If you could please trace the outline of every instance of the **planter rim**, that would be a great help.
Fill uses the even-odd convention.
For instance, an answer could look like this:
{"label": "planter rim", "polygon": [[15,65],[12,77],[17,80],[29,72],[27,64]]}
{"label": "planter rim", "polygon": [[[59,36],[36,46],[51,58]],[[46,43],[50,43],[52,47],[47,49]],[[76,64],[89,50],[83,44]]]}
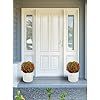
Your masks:
{"label": "planter rim", "polygon": [[29,73],[30,72],[26,73],[21,70],[22,73],[26,74],[30,74],[34,72],[34,69],[33,71]]}
{"label": "planter rim", "polygon": [[[34,72],[34,70],[31,72],[30,73],[33,73]],[[26,73],[21,70],[21,72]],[[29,72],[28,72],[29,73]],[[27,73],[26,74],[27,74]]]}
{"label": "planter rim", "polygon": [[[71,74],[80,73],[78,72],[80,71],[76,72],[75,72]],[[70,73],[72,72],[69,72],[67,69],[68,73]]]}

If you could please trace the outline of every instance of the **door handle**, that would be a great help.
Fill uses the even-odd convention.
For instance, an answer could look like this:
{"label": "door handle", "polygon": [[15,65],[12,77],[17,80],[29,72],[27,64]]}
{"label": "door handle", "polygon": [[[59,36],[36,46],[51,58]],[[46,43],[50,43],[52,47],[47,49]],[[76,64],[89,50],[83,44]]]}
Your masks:
{"label": "door handle", "polygon": [[60,40],[58,44],[62,47],[63,47],[63,40]]}

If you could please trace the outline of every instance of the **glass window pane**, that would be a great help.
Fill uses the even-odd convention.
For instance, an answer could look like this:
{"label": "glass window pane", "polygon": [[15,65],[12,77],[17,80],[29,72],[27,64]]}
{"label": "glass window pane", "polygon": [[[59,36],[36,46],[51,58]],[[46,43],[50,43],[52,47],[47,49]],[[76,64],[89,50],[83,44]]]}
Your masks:
{"label": "glass window pane", "polygon": [[28,50],[32,50],[32,40],[33,42],[32,33],[32,15],[27,15],[26,18],[26,49]]}
{"label": "glass window pane", "polygon": [[74,15],[68,15],[68,47],[70,50],[74,50]]}

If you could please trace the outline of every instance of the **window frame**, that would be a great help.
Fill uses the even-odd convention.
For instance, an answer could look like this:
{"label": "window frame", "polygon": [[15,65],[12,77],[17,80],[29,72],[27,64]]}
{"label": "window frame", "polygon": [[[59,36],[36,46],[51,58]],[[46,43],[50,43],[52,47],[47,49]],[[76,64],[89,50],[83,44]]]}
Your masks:
{"label": "window frame", "polygon": [[[66,67],[67,63],[70,61],[71,61],[75,60],[79,62],[79,8],[66,8],[68,9],[64,9],[64,76],[67,76]],[[74,50],[68,50],[67,45],[68,47],[68,15],[74,15]]]}
{"label": "window frame", "polygon": [[[21,16],[22,22],[22,26],[21,24],[22,29],[21,33],[22,31],[21,37],[22,35],[21,40],[21,50],[22,48],[21,53],[21,55],[22,59],[21,57],[22,61],[21,59],[22,62],[25,61],[25,56],[30,57],[31,57],[30,59],[29,57],[30,61],[32,57],[32,61],[33,61],[33,53],[34,49],[33,51],[34,48],[31,49],[33,50],[27,50],[26,45],[26,16],[28,15],[32,15],[32,22],[34,22],[35,18],[34,15],[35,13],[34,8],[23,8],[21,9],[22,15]],[[33,40],[32,47],[34,47],[34,43],[33,45],[34,41],[34,37],[33,35],[34,29],[34,25],[35,23],[32,23],[32,36]]]}

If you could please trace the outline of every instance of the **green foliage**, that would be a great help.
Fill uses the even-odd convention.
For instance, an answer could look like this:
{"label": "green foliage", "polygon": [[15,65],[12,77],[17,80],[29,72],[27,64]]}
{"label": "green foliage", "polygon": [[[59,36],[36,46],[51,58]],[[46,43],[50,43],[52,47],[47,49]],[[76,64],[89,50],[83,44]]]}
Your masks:
{"label": "green foliage", "polygon": [[15,98],[15,100],[24,100],[26,99],[22,96],[24,95],[21,95],[20,91],[17,91]]}
{"label": "green foliage", "polygon": [[52,88],[46,88],[46,92],[48,96],[48,100],[51,100],[51,96],[53,93],[53,92]]}
{"label": "green foliage", "polygon": [[67,92],[62,92],[59,97],[59,100],[65,100],[66,95],[67,97]]}

